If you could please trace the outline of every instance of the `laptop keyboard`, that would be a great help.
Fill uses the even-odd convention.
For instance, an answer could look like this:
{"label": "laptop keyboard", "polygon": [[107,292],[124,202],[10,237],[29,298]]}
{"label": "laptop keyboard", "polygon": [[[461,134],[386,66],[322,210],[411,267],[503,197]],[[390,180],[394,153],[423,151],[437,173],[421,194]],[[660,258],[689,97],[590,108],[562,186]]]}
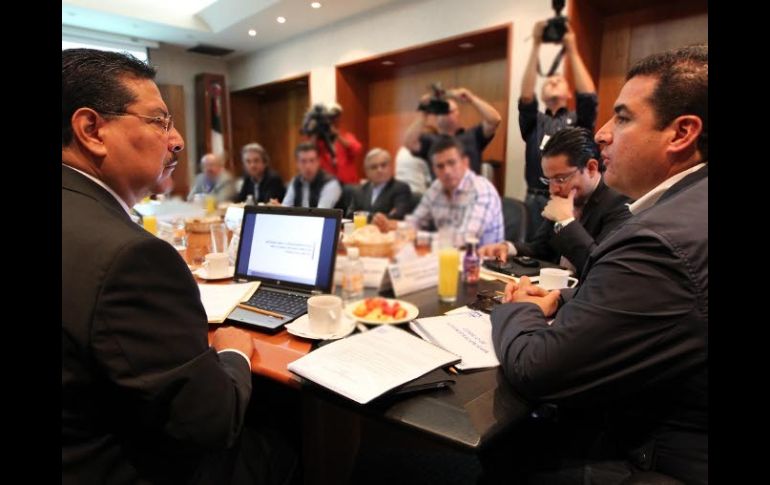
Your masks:
{"label": "laptop keyboard", "polygon": [[307,312],[307,296],[283,293],[264,290],[257,290],[248,301],[247,304],[258,308],[275,312],[294,317],[301,315]]}

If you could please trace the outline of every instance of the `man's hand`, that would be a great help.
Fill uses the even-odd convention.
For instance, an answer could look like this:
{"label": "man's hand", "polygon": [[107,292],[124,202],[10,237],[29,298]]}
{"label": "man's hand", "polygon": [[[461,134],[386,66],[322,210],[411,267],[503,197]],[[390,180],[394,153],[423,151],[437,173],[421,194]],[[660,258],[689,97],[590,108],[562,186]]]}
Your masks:
{"label": "man's hand", "polygon": [[489,244],[483,246],[479,248],[478,253],[480,257],[484,257],[498,259],[503,262],[507,262],[508,252],[508,245],[505,242]]}
{"label": "man's hand", "polygon": [[271,198],[267,203],[268,206],[280,206],[281,204],[282,203],[275,198]]}
{"label": "man's hand", "polygon": [[371,223],[379,228],[380,232],[385,233],[396,228],[397,222],[389,219],[383,213],[379,212],[372,217]]}
{"label": "man's hand", "polygon": [[568,53],[574,50],[576,44],[576,40],[574,32],[569,25],[569,23],[566,23],[566,31],[563,37],[562,42],[563,46],[565,47],[565,51]]}
{"label": "man's hand", "polygon": [[212,339],[212,346],[218,351],[226,349],[232,349],[240,351],[247,356],[251,360],[255,351],[254,343],[251,336],[243,330],[232,327],[223,327],[216,330]]}
{"label": "man's hand", "polygon": [[574,199],[577,189],[573,188],[569,193],[567,198],[560,197],[552,195],[542,212],[542,216],[546,219],[556,222],[574,217]]}
{"label": "man's hand", "polygon": [[533,43],[536,45],[540,45],[542,42],[543,34],[547,21],[539,21],[534,24],[533,30]]}
{"label": "man's hand", "polygon": [[555,314],[558,308],[560,294],[559,290],[548,291],[531,283],[530,279],[526,276],[522,276],[518,283],[511,281],[506,287],[503,302],[531,302],[539,306],[545,317],[549,317]]}
{"label": "man's hand", "polygon": [[456,88],[454,89],[447,90],[446,95],[450,98],[463,103],[468,103],[472,101],[474,94],[465,88]]}

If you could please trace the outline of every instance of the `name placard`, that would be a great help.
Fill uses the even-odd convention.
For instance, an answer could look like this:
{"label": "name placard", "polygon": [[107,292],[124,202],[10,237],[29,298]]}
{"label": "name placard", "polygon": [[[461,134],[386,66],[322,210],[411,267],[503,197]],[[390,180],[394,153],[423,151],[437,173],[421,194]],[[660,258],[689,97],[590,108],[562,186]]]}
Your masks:
{"label": "name placard", "polygon": [[438,285],[438,258],[434,253],[402,263],[389,264],[388,269],[388,276],[396,297]]}

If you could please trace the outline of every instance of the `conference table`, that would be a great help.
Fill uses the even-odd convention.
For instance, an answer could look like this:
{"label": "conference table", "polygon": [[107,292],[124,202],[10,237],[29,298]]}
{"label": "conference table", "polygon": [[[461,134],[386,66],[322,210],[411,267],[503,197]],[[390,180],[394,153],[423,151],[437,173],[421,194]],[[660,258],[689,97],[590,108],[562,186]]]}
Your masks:
{"label": "conference table", "polygon": [[[384,432],[402,434],[403,442],[417,441],[472,454],[481,452],[521,421],[529,419],[533,406],[514,392],[499,367],[453,374],[446,373],[456,383],[451,387],[401,396],[384,396],[366,405],[361,405],[300,379],[286,369],[288,364],[313,350],[318,343],[294,336],[284,330],[272,335],[245,328],[255,339],[256,352],[252,360],[253,373],[295,389],[302,402],[302,440],[305,483],[344,483],[350,475],[358,448],[368,439]],[[435,286],[401,297],[419,307],[421,317],[440,315],[475,300],[478,290],[503,290],[504,284],[499,281],[480,281],[475,284],[466,284],[460,279],[458,283],[458,297],[455,303],[440,302]],[[375,289],[367,289],[366,296],[376,295]],[[393,297],[392,293],[382,293],[386,297]],[[210,335],[218,327],[211,326]],[[374,433],[364,430],[378,429]]]}

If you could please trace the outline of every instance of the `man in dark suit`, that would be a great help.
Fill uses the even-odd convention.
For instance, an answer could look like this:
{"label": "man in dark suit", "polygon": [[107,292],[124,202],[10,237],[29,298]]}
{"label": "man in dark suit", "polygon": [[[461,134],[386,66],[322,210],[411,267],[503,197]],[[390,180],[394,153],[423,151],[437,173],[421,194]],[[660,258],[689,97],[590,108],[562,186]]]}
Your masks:
{"label": "man in dark suit", "polygon": [[[62,483],[235,483],[266,479],[273,466],[265,440],[243,441],[242,429],[251,391],[250,363],[255,348],[247,332],[225,327],[214,333],[212,347],[207,343],[207,321],[196,283],[174,247],[145,231],[130,219],[128,209],[171,174],[184,143],[154,82],[155,69],[129,55],[85,49],[62,50]],[[247,450],[262,450],[253,456]]]}
{"label": "man in dark suit", "polygon": [[694,46],[648,56],[632,68],[614,106],[614,115],[596,134],[606,168],[605,183],[636,201],[628,207],[633,215],[590,253],[581,285],[577,289],[549,292],[530,284],[527,278],[506,288],[506,299],[515,302],[498,306],[492,313],[494,347],[505,374],[519,392],[535,400],[559,403],[559,419],[552,433],[540,433],[530,439],[517,435],[524,448],[518,456],[508,449],[504,456],[520,458],[534,483],[553,483],[555,475],[574,479],[558,483],[615,483],[640,472],[664,474],[690,484],[707,484],[708,480],[708,47]]}
{"label": "man in dark suit", "polygon": [[377,213],[385,214],[390,219],[402,220],[410,210],[411,200],[411,190],[407,184],[396,180],[393,175],[394,171],[391,155],[385,150],[381,148],[373,148],[367,154],[364,161],[365,174],[368,180],[365,184],[355,189],[352,195],[352,199],[346,213],[347,217],[352,218],[355,211],[369,211],[370,217]]}
{"label": "man in dark suit", "polygon": [[280,176],[269,167],[270,158],[267,152],[260,144],[255,142],[244,145],[241,151],[241,156],[245,171],[241,188],[239,193],[233,201],[238,202],[245,202],[251,194],[255,203],[266,203],[273,199],[280,202],[285,195],[286,189]]}
{"label": "man in dark suit", "polygon": [[630,216],[627,206],[629,199],[606,185],[602,179],[603,166],[601,162],[598,147],[589,131],[582,128],[566,128],[553,135],[543,149],[542,168],[544,175],[542,182],[548,185],[551,196],[543,211],[544,220],[532,241],[524,243],[503,242],[482,247],[479,252],[481,256],[496,257],[505,261],[509,255],[528,256],[573,267],[579,278],[590,252],[604,237]]}

